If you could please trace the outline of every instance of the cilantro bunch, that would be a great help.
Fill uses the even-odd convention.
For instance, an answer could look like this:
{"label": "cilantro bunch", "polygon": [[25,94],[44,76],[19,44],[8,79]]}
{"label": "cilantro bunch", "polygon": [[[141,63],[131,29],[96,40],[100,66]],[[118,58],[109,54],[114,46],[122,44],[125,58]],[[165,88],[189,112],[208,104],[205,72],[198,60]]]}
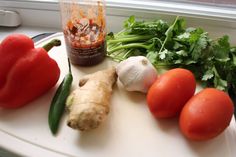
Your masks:
{"label": "cilantro bunch", "polygon": [[207,32],[200,28],[186,28],[186,23],[184,19],[177,17],[171,25],[162,20],[157,20],[148,22],[144,21],[136,21],[135,17],[132,16],[124,22],[124,29],[117,33],[109,33],[107,36],[107,56],[118,62],[126,59],[131,56],[143,55],[147,57],[156,68],[162,67],[171,68],[179,67],[189,69],[194,73],[197,80],[201,81],[203,86],[208,86],[223,90],[235,96],[236,90],[236,47],[232,47],[229,42],[229,37],[226,35],[218,39],[214,40],[210,38]]}

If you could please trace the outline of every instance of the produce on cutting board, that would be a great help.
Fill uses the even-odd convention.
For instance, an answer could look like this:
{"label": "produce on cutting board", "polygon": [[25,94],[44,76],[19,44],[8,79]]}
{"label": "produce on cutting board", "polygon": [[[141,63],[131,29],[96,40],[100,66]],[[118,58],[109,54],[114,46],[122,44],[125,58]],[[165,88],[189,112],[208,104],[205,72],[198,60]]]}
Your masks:
{"label": "produce on cutting board", "polygon": [[189,70],[178,68],[176,68],[168,71],[161,75],[153,84],[148,91],[147,96],[147,103],[150,110],[154,117],[159,118],[168,118],[173,117],[179,115],[179,114],[187,101],[194,95],[196,86],[196,82],[193,74]]}
{"label": "produce on cutting board", "polygon": [[[82,156],[106,156],[121,156],[129,152],[131,156],[139,156],[139,154],[144,153],[143,156],[174,156],[182,156],[182,154],[191,157],[198,155],[201,156],[226,156],[230,157],[234,152],[234,143],[235,124],[233,119],[229,127],[222,134],[211,140],[204,142],[195,142],[183,137],[178,127],[177,118],[164,120],[154,119],[151,115],[146,105],[145,94],[134,92],[126,92],[118,81],[118,85],[114,88],[110,102],[110,112],[105,122],[96,129],[86,132],[80,132],[73,130],[66,126],[66,116],[62,118],[62,125],[58,130],[58,136],[52,136],[47,123],[49,105],[56,88],[54,88],[46,94],[26,107],[15,110],[7,110],[1,109],[1,129],[19,137],[25,141],[26,140],[32,143],[32,147],[39,146],[41,151],[41,146],[68,156],[77,156],[78,154]],[[74,78],[72,88],[75,88],[79,79],[86,75],[117,64],[109,59],[105,59],[103,63],[92,67],[82,67],[72,66],[72,70]],[[54,49],[48,54],[57,61],[61,71],[61,81],[68,72],[67,59],[64,43],[60,48]],[[62,33],[57,33],[36,43],[36,47],[40,47],[52,39],[57,38],[63,40]],[[24,147],[28,150],[34,148],[28,147]],[[8,142],[1,142],[9,145],[9,139]],[[157,74],[161,77],[161,71]],[[132,149],[128,148],[132,145]],[[57,85],[61,84],[58,81]],[[5,137],[1,136],[2,140]],[[140,142],[137,143],[137,138]],[[173,150],[170,153],[169,149]],[[58,52],[65,52],[63,53],[56,53]],[[18,146],[22,146],[20,143]]]}
{"label": "produce on cutting board", "polygon": [[103,70],[87,75],[80,79],[79,83],[79,87],[72,92],[69,96],[66,103],[69,113],[67,123],[68,126],[74,129],[77,129],[82,131],[86,131],[97,128],[106,118],[109,112],[110,108],[110,100],[112,93],[112,88],[115,83],[117,79],[117,75],[114,67],[107,69]]}
{"label": "produce on cutting board", "polygon": [[55,46],[60,46],[61,43],[60,40],[55,40],[57,39],[51,41],[41,48],[34,48],[34,44],[32,39],[22,34],[11,34],[3,40],[0,44],[0,64],[1,62],[0,71],[0,106],[4,108],[17,108],[25,105],[39,97],[45,93],[53,87],[57,82],[59,78],[60,74],[60,70],[58,66],[57,62],[48,55],[48,51]]}
{"label": "produce on cutting board", "polygon": [[[92,73],[86,76],[80,80],[79,87],[68,96],[72,79],[71,72],[66,76],[60,85],[52,101],[48,119],[51,131],[54,135],[57,131],[61,117],[64,111],[65,99],[67,98],[68,118],[67,123],[71,128],[86,131],[97,128],[106,118],[110,110],[112,89],[113,85],[116,83],[117,75],[120,81],[128,91],[139,91],[144,93],[148,92],[146,97],[148,106],[151,112],[155,118],[174,117],[180,114],[180,121],[179,123],[181,130],[186,137],[193,140],[208,140],[222,133],[227,127],[232,116],[233,108],[232,104],[225,107],[223,102],[221,108],[227,109],[227,114],[217,116],[219,110],[207,110],[209,104],[204,104],[205,110],[211,114],[200,115],[202,110],[191,103],[192,100],[201,101],[198,95],[193,96],[196,86],[194,75],[199,80],[206,83],[207,86],[213,86],[219,89],[227,91],[234,89],[234,75],[231,70],[235,68],[234,61],[235,49],[229,45],[227,36],[216,40],[210,39],[207,33],[199,28],[191,28],[185,29],[184,24],[184,20],[177,17],[172,25],[168,25],[165,21],[137,22],[134,17],[130,17],[125,23],[125,29],[117,34],[110,33],[107,38],[107,42],[108,48],[107,55],[116,61],[120,62],[117,67]],[[204,132],[207,125],[211,126],[216,118],[220,123],[211,127],[212,132]],[[157,78],[157,70],[164,68],[176,68],[180,68],[167,71],[163,74],[159,73]],[[224,99],[225,95],[221,94],[217,103]],[[191,113],[193,107],[199,114]],[[195,121],[195,119],[205,119],[205,121]],[[0,50],[4,49],[1,43]],[[76,70],[81,69],[75,66]],[[4,85],[0,83],[0,87]],[[40,74],[40,77],[45,75]],[[5,75],[1,73],[0,76]]]}
{"label": "produce on cutting board", "polygon": [[146,57],[142,56],[137,56],[133,57],[130,57],[127,59],[119,63],[116,67],[116,72],[118,76],[119,80],[120,80],[124,87],[127,91],[137,91],[141,92],[146,93],[150,87],[157,78],[157,71],[155,68]]}
{"label": "produce on cutting board", "polygon": [[68,73],[64,78],[62,82],[60,84],[51,102],[50,108],[49,111],[48,120],[50,129],[53,134],[56,134],[60,123],[61,118],[63,114],[64,113],[66,100],[70,93],[70,89],[72,84],[73,78],[71,70],[71,67],[69,59],[68,60],[69,71]]}
{"label": "produce on cutting board", "polygon": [[201,91],[191,98],[184,107],[180,115],[180,120],[179,122],[181,130],[186,137],[193,140],[206,140],[211,139],[215,137],[221,133],[229,126],[231,119],[233,115],[234,108],[233,103],[228,95],[224,92],[214,88],[206,88]]}

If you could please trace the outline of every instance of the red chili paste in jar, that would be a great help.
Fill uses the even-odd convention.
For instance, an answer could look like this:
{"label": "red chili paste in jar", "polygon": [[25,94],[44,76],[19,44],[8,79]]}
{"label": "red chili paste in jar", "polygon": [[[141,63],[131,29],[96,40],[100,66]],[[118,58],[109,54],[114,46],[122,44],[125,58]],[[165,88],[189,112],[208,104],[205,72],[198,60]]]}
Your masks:
{"label": "red chili paste in jar", "polygon": [[72,21],[68,21],[66,26],[64,29],[64,35],[67,49],[68,57],[69,57],[72,64],[75,64],[85,66],[93,65],[98,63],[102,61],[105,57],[106,46],[105,41],[105,35],[104,28],[96,23],[91,19],[85,18],[80,18],[82,19],[77,19]]}

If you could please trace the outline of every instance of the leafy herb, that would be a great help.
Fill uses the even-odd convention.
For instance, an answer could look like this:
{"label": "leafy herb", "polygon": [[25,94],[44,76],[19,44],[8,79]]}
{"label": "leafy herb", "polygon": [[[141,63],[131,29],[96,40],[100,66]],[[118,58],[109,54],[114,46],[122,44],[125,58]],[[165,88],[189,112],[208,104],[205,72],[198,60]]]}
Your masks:
{"label": "leafy herb", "polygon": [[197,79],[201,81],[203,86],[211,86],[225,91],[229,91],[236,95],[236,47],[232,47],[229,42],[229,37],[226,35],[218,39],[214,40],[209,37],[208,33],[201,28],[186,28],[185,24],[186,24],[185,20],[177,17],[171,25],[162,20],[148,21],[136,21],[135,17],[132,16],[124,22],[124,29],[116,34],[109,33],[107,37],[107,55],[116,61],[121,61],[126,59],[131,56],[143,55],[147,57],[155,67],[164,67],[168,68],[175,67],[180,67],[188,69],[192,71]]}

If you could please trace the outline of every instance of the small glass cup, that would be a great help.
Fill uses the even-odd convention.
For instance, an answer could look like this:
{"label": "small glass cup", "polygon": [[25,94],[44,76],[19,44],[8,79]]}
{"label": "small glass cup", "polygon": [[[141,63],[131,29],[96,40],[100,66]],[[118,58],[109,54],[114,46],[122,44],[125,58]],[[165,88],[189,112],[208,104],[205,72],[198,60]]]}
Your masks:
{"label": "small glass cup", "polygon": [[106,35],[106,31],[105,2],[102,0],[59,0],[60,4],[61,15],[62,27],[64,35],[67,50],[67,54],[72,64],[84,66],[94,65],[99,63],[105,58],[106,48],[106,43],[105,39]]}

